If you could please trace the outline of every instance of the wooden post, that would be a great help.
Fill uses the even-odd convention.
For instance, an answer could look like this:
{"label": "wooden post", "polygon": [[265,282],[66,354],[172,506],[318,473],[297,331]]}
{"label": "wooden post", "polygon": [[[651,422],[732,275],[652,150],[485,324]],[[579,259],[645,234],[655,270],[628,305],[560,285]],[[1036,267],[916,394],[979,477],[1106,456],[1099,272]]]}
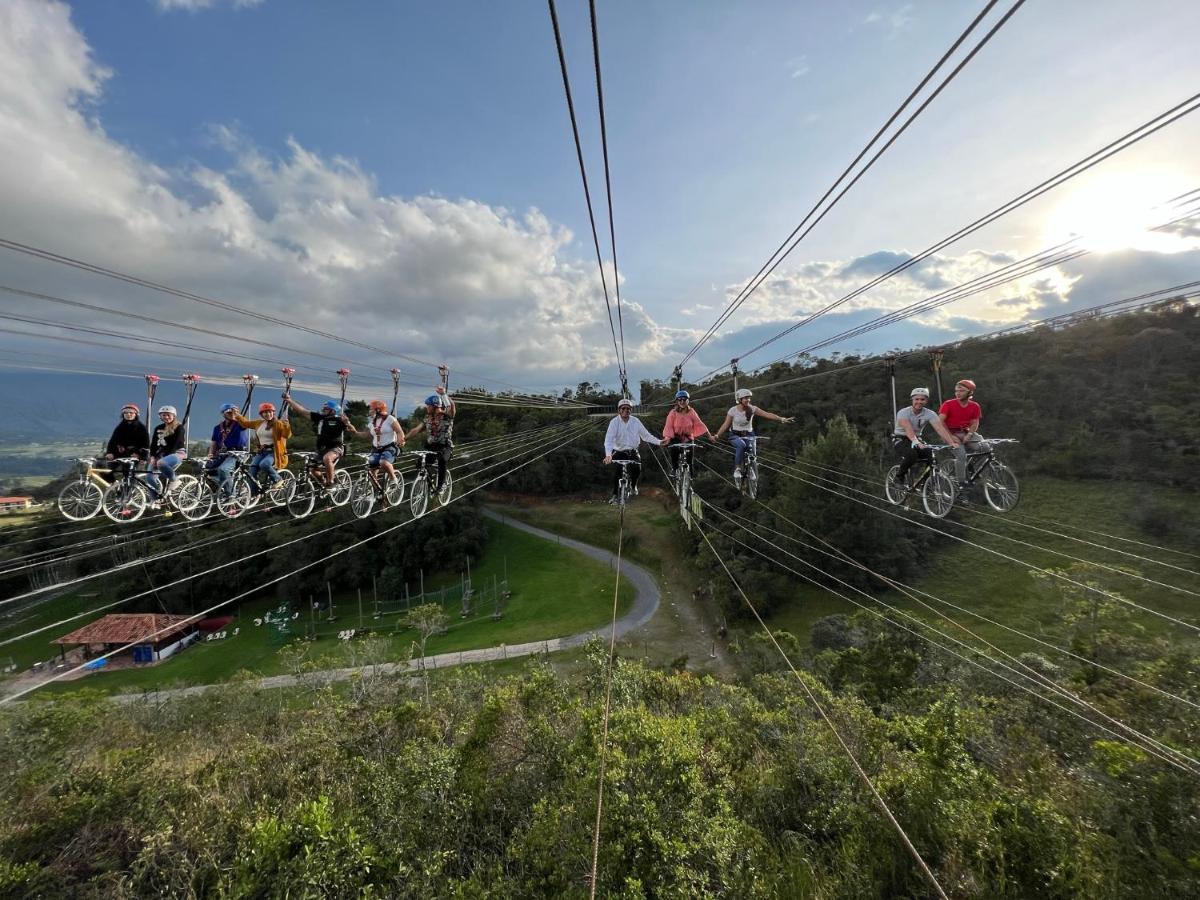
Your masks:
{"label": "wooden post", "polygon": [[327,591],[329,607],[329,612],[327,621],[331,622],[335,621],[334,612],[334,605],[332,597],[331,584],[328,580],[327,583]]}
{"label": "wooden post", "polygon": [[361,588],[358,588],[357,591],[359,618],[359,629],[363,629],[363,619],[362,596]]}
{"label": "wooden post", "polygon": [[310,622],[311,633],[309,637],[310,640],[316,640],[315,615],[316,604],[313,596],[309,594]]}
{"label": "wooden post", "polygon": [[373,618],[380,619],[382,616],[377,589],[376,576],[372,574],[372,587],[374,603],[374,611]]}

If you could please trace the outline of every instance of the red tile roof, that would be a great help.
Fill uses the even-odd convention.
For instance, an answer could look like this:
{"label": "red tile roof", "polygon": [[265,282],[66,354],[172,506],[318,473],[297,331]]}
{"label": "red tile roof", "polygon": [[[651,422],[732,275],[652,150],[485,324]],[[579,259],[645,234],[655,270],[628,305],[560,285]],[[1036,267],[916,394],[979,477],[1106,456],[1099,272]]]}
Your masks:
{"label": "red tile roof", "polygon": [[190,617],[186,616],[148,613],[138,614],[109,614],[62,637],[52,640],[56,644],[128,644],[152,641],[158,642],[188,630],[192,624],[184,624]]}

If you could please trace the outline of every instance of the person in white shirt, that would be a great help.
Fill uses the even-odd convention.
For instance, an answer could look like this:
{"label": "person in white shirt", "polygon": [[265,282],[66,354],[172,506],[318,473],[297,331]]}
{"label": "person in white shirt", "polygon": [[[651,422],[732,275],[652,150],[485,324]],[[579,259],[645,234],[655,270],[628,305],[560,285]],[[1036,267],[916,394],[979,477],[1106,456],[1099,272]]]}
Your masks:
{"label": "person in white shirt", "polygon": [[[605,455],[604,464],[612,464],[613,460],[640,460],[638,449],[642,441],[655,445],[662,445],[664,441],[650,433],[637,417],[632,416],[632,402],[626,398],[618,402],[618,414],[609,423],[604,442]],[[617,494],[622,468],[627,468],[633,492],[636,496],[641,463],[635,462],[627,467],[615,466],[613,482],[613,496],[610,502],[617,503]]]}
{"label": "person in white shirt", "polygon": [[367,428],[372,440],[372,452],[367,461],[370,468],[382,468],[386,476],[385,483],[389,483],[395,474],[394,462],[399,451],[405,445],[405,434],[401,424],[395,416],[389,413],[386,403],[381,400],[371,400],[368,406],[369,416]]}
{"label": "person in white shirt", "polygon": [[714,440],[718,440],[727,430],[731,431],[731,443],[735,450],[734,478],[741,479],[742,466],[750,439],[756,437],[753,428],[753,420],[756,415],[768,420],[777,421],[784,424],[790,424],[795,420],[791,417],[783,417],[751,405],[752,391],[742,388],[735,393],[736,405],[729,410],[724,421],[714,436]]}

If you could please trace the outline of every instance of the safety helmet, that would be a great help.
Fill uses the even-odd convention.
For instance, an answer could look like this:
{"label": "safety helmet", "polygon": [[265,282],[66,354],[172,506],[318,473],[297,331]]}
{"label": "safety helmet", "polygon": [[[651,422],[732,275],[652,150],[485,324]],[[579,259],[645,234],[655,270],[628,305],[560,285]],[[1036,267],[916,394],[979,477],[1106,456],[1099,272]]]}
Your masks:
{"label": "safety helmet", "polygon": [[175,407],[171,405],[162,405],[158,410],[158,414],[161,415],[166,414],[177,415],[177,411]]}
{"label": "safety helmet", "polygon": [[748,389],[743,388],[738,390],[735,394],[735,400],[739,401],[743,399],[750,398],[753,392]]}
{"label": "safety helmet", "polygon": [[270,402],[262,402],[258,408],[258,412],[260,415],[268,411],[273,413],[276,412],[276,408],[274,404]]}
{"label": "safety helmet", "polygon": [[221,405],[219,410],[222,415],[229,411],[237,411],[238,407],[236,405],[229,403],[225,403]]}
{"label": "safety helmet", "polygon": [[911,390],[910,398],[921,397],[929,400],[930,394],[929,388],[924,387],[918,387]]}
{"label": "safety helmet", "polygon": [[437,394],[432,394],[425,399],[424,404],[429,407],[440,409],[444,408],[448,404],[444,396]]}
{"label": "safety helmet", "polygon": [[387,405],[384,401],[377,399],[369,401],[368,409],[377,411],[379,414],[386,415],[388,411]]}
{"label": "safety helmet", "polygon": [[330,399],[325,401],[322,407],[322,411],[329,411],[334,415],[340,415],[342,411],[339,403],[334,400]]}
{"label": "safety helmet", "polygon": [[682,399],[683,400],[689,400],[690,396],[689,392],[685,390],[679,390],[676,394],[674,399],[677,401]]}
{"label": "safety helmet", "polygon": [[633,405],[631,401],[628,399],[623,398],[618,402],[617,407],[619,409],[625,407],[632,409]]}
{"label": "safety helmet", "polygon": [[127,403],[121,408],[122,415],[125,410],[132,410],[136,414],[140,415],[140,409],[137,404],[131,403]]}
{"label": "safety helmet", "polygon": [[976,389],[976,383],[969,379],[964,379],[957,381],[955,387],[961,386],[966,387],[969,393],[974,393]]}

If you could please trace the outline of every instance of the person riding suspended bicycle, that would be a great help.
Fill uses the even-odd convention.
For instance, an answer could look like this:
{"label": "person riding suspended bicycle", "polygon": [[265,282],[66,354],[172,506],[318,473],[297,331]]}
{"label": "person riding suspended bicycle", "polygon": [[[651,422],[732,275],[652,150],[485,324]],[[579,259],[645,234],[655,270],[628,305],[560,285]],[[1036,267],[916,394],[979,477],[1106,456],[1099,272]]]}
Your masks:
{"label": "person riding suspended bicycle", "polygon": [[958,444],[954,447],[956,474],[959,489],[964,489],[967,476],[967,452],[986,452],[992,448],[977,431],[982,417],[981,407],[974,399],[976,384],[971,379],[962,379],[955,384],[954,391],[955,397],[942,403],[938,412],[941,421],[952,435],[958,440]]}
{"label": "person riding suspended bicycle", "polygon": [[316,452],[323,465],[321,474],[325,486],[328,490],[334,486],[336,462],[345,454],[345,435],[347,431],[356,436],[361,435],[344,413],[339,402],[331,399],[324,402],[320,411],[309,411],[288,394],[284,398],[293,412],[309,417],[316,432]]}
{"label": "person riding suspended bicycle", "polygon": [[146,479],[149,486],[156,489],[157,496],[161,498],[169,492],[177,477],[176,471],[187,455],[186,439],[186,430],[178,419],[176,407],[170,405],[162,405],[158,411],[160,422],[155,428],[151,437],[150,447],[149,470],[153,473],[153,477]]}
{"label": "person riding suspended bicycle", "polygon": [[636,496],[638,492],[637,487],[641,469],[639,449],[641,443],[645,442],[657,446],[665,443],[664,439],[658,438],[649,432],[637,417],[632,415],[632,402],[626,398],[618,402],[618,414],[609,422],[604,441],[604,465],[612,464],[614,460],[631,460],[632,465],[615,467],[613,481],[613,494],[609,502],[615,504],[620,503],[619,490],[622,468],[628,469],[628,475],[632,494]]}
{"label": "person riding suspended bicycle", "polygon": [[233,492],[233,474],[238,461],[229,451],[248,449],[249,431],[237,421],[238,407],[231,403],[225,403],[220,407],[221,421],[213,428],[209,455],[205,465],[205,470],[217,479],[221,495],[228,498]]}
{"label": "person riding suspended bicycle", "polygon": [[135,457],[143,462],[149,457],[150,435],[145,425],[140,419],[140,409],[136,404],[128,403],[121,408],[121,419],[115,427],[105,448],[104,459],[109,462],[115,459]]}
{"label": "person riding suspended bicycle", "polygon": [[700,418],[698,413],[690,404],[690,393],[685,390],[679,390],[674,397],[674,406],[668,413],[663,431],[664,440],[668,443],[673,475],[677,474],[680,464],[680,457],[683,451],[672,445],[682,443],[690,443],[707,434],[710,440],[716,440]]}
{"label": "person riding suspended bicycle", "polygon": [[275,405],[270,402],[262,402],[258,408],[259,419],[249,419],[235,412],[234,420],[244,428],[252,430],[256,437],[258,449],[249,466],[249,486],[252,496],[256,496],[262,491],[258,481],[260,472],[265,472],[273,484],[278,484],[283,478],[277,470],[288,466],[286,443],[292,432],[289,422],[278,419]]}
{"label": "person riding suspended bicycle", "polygon": [[784,417],[767,411],[751,404],[752,391],[742,388],[735,393],[736,404],[728,411],[726,418],[713,437],[717,441],[727,431],[731,432],[730,441],[735,451],[734,479],[740,479],[747,448],[756,435],[753,426],[755,416],[789,425],[794,421],[794,417]]}
{"label": "person riding suspended bicycle", "polygon": [[425,430],[426,436],[426,449],[437,452],[437,475],[436,490],[440,491],[446,479],[447,468],[452,455],[452,435],[456,406],[454,400],[447,395],[444,386],[440,385],[435,388],[435,393],[425,399],[425,419],[402,436],[405,441]]}
{"label": "person riding suspended bicycle", "polygon": [[895,480],[903,485],[908,472],[918,460],[928,460],[932,458],[932,452],[923,441],[922,435],[926,426],[932,426],[945,443],[954,449],[960,443],[949,431],[940,417],[927,407],[930,394],[927,387],[916,387],[911,392],[911,405],[899,411],[896,418],[893,439],[893,445],[899,464]]}
{"label": "person riding suspended bicycle", "polygon": [[389,413],[387,405],[384,401],[376,399],[368,404],[368,418],[367,429],[372,439],[372,451],[367,461],[369,467],[382,469],[388,482],[395,476],[394,462],[398,453],[404,446],[406,439],[401,423],[395,416]]}

